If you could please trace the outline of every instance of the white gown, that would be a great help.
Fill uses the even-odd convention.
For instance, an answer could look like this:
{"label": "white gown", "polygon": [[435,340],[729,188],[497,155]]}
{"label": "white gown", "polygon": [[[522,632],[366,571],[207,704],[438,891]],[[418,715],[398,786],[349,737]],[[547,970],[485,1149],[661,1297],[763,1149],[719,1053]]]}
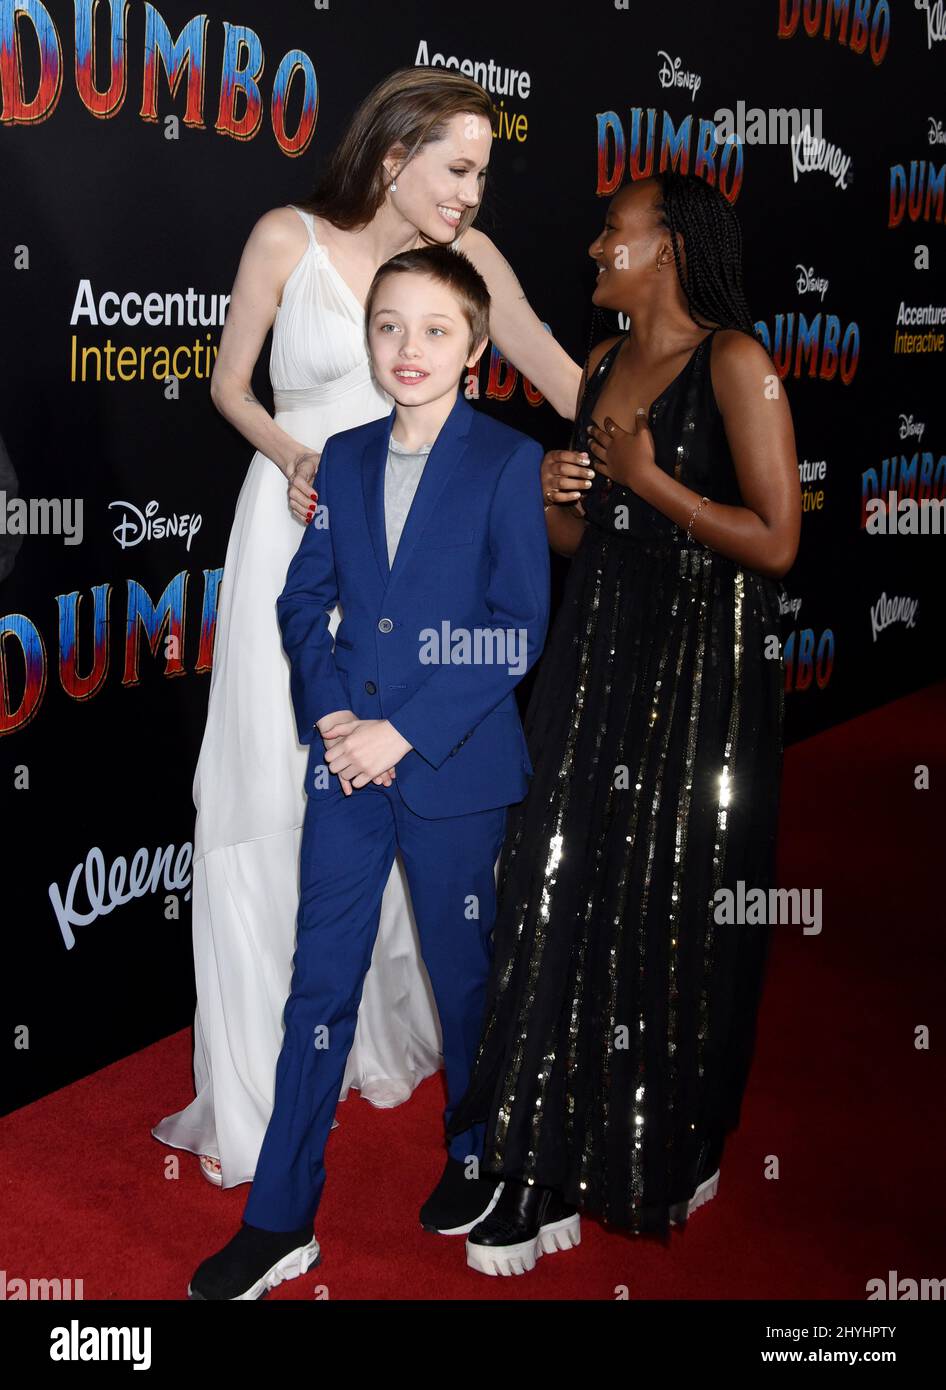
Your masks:
{"label": "white gown", "polygon": [[[270,1115],[294,955],[307,748],[297,742],[289,684],[289,662],[283,650],[275,605],[304,529],[288,509],[286,479],[272,460],[255,453],[236,503],[220,590],[207,720],[192,790],[197,813],[194,846],[192,907],[196,993],[194,1073],[196,1097],[185,1109],[162,1120],[151,1133],[170,1146],[220,1157],[224,1188],[252,1180]],[[363,308],[316,238],[312,216],[295,207],[309,234],[309,246],[286,282],[273,328],[270,368],[277,423],[302,445],[321,452],[328,435],[389,414],[395,402],[373,379],[365,345]],[[378,934],[340,1095],[353,1086],[377,1107],[398,1106],[441,1064],[441,1037],[435,1004],[420,954],[405,873],[398,855],[384,892]],[[333,637],[341,617],[337,606],[329,616]]]}

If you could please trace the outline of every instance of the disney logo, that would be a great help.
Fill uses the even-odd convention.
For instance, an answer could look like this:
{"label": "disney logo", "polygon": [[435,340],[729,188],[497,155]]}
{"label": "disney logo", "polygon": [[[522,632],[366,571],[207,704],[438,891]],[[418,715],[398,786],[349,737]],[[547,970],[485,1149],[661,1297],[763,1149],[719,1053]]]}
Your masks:
{"label": "disney logo", "polygon": [[918,441],[921,441],[925,428],[925,423],[918,422],[914,423],[912,415],[908,415],[901,413],[899,417],[900,421],[899,436],[902,440],[912,437],[916,437]]}
{"label": "disney logo", "polygon": [[144,540],[159,540],[174,537],[186,537],[186,549],[189,550],[193,538],[201,528],[203,517],[199,514],[171,514],[167,516],[158,515],[159,503],[155,500],[148,501],[144,513],[130,501],[120,500],[109,503],[109,509],[119,507],[126,510],[113,535],[123,549],[138,545]]}
{"label": "disney logo", "polygon": [[695,96],[701,85],[702,80],[700,76],[682,69],[682,58],[673,58],[663,50],[658,50],[658,57],[664,61],[658,71],[658,79],[662,88],[675,87],[683,87],[689,89],[691,93],[691,101],[695,100]]}
{"label": "disney logo", "polygon": [[806,268],[799,264],[795,264],[799,274],[796,285],[797,291],[801,293],[809,291],[819,293],[822,300],[830,282],[824,278],[816,278],[813,268]]}
{"label": "disney logo", "polygon": [[946,132],[940,119],[929,115],[928,144],[946,144]]}

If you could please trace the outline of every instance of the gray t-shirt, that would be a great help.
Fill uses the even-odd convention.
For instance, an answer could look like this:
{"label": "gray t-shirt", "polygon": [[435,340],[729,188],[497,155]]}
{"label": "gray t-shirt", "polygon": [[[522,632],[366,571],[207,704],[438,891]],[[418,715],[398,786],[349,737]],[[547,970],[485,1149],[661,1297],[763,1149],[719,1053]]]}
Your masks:
{"label": "gray t-shirt", "polygon": [[392,566],[403,528],[432,445],[423,445],[419,451],[411,451],[391,436],[385,472],[384,487],[385,524],[389,566]]}

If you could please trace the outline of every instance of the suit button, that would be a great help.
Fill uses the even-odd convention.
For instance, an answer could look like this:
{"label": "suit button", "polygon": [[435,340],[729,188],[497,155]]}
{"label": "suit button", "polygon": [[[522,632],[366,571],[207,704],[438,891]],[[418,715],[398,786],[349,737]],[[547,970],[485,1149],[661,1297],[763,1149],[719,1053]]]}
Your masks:
{"label": "suit button", "polygon": [[392,631],[394,625],[392,620],[386,617],[379,620],[378,625],[379,631],[386,633]]}
{"label": "suit button", "polygon": [[370,681],[365,681],[365,691],[370,694],[376,693],[377,688],[374,682]]}

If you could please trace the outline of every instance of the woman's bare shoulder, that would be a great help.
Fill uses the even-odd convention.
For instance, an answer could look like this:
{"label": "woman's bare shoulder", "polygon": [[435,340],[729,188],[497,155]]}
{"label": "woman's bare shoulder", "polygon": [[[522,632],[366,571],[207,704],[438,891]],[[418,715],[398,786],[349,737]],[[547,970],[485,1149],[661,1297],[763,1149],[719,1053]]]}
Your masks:
{"label": "woman's bare shoulder", "polygon": [[308,238],[307,232],[299,213],[289,206],[274,207],[261,215],[252,228],[248,241],[253,243],[260,251],[278,255],[282,252],[298,251],[305,248]]}
{"label": "woman's bare shoulder", "polygon": [[282,290],[290,275],[305,253],[308,240],[307,231],[298,213],[289,206],[270,209],[259,218],[250,231],[243,250],[238,278],[238,286],[254,287],[254,292],[261,290],[274,297],[277,307],[281,302]]}

